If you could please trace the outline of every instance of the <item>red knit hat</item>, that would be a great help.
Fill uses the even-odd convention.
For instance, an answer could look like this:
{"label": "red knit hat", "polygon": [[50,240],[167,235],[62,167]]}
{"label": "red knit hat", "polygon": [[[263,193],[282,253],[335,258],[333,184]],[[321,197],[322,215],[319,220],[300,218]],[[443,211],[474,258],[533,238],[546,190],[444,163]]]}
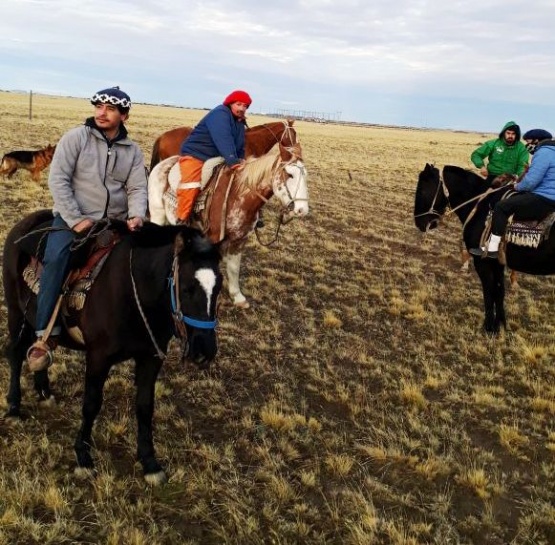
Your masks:
{"label": "red knit hat", "polygon": [[224,105],[229,105],[235,102],[242,102],[250,106],[252,102],[251,98],[247,92],[240,90],[235,90],[227,96],[223,102]]}

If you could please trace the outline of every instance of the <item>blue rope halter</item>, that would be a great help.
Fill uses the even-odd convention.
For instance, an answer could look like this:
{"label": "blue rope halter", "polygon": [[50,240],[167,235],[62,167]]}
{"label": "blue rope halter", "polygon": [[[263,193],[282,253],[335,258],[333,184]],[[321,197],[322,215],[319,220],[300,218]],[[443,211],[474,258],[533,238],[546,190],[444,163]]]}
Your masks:
{"label": "blue rope halter", "polygon": [[177,304],[175,284],[173,277],[169,277],[168,280],[170,290],[172,314],[177,320],[190,326],[202,329],[215,329],[217,325],[217,320],[200,320],[184,315],[181,311],[177,309]]}

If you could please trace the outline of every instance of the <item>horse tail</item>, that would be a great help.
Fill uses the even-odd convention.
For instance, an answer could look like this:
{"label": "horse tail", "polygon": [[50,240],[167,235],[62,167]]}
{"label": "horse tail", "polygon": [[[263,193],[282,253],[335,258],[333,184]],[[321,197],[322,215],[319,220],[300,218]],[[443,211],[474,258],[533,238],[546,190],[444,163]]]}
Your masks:
{"label": "horse tail", "polygon": [[160,162],[160,156],[159,152],[160,144],[160,137],[158,137],[155,142],[153,146],[151,158],[150,168],[150,172],[152,172],[153,168]]}

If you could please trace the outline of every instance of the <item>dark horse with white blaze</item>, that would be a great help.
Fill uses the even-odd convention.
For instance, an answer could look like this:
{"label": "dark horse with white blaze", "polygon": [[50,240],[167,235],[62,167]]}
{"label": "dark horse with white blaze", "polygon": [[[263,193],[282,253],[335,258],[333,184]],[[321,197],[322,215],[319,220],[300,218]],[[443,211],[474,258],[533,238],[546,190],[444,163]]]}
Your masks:
{"label": "dark horse with white blaze", "polygon": [[[186,356],[202,368],[207,368],[217,352],[215,311],[217,298],[223,284],[219,268],[219,250],[194,229],[183,226],[160,227],[148,223],[138,232],[126,233],[125,223],[114,224],[122,234],[93,283],[82,308],[74,318],[82,338],[72,335],[67,320],[59,343],[67,347],[84,351],[86,355],[85,384],[82,412],[82,423],[75,442],[78,469],[90,470],[94,466],[90,451],[92,428],[103,402],[103,389],[111,367],[117,363],[130,359],[135,360],[136,414],[138,426],[137,456],[143,467],[146,480],[153,484],[163,481],[166,476],[155,455],[152,433],[155,383],[171,337],[178,334],[186,345]],[[8,316],[9,339],[6,352],[11,369],[7,417],[20,417],[22,368],[26,353],[34,338],[36,306],[36,297],[21,274],[32,259],[24,243],[32,233],[52,219],[50,210],[41,210],[26,217],[14,226],[8,235],[4,247],[3,280]],[[34,386],[40,400],[48,400],[51,395],[48,373],[47,369],[34,373]]]}
{"label": "dark horse with white blaze", "polygon": [[[414,217],[415,223],[420,231],[425,232],[438,226],[440,220],[448,208],[454,210],[464,226],[463,237],[467,249],[479,247],[487,216],[490,211],[503,195],[511,189],[504,187],[492,193],[486,180],[474,173],[456,166],[445,165],[442,178],[437,168],[427,163],[424,170],[420,173],[415,196]],[[497,333],[506,323],[504,304],[505,289],[504,276],[504,266],[496,259],[473,256],[475,269],[482,284],[485,311],[484,328],[488,333]],[[555,231],[552,226],[550,235],[543,240],[536,249],[507,243],[506,248],[506,264],[511,270],[536,275],[548,275],[555,274]]]}

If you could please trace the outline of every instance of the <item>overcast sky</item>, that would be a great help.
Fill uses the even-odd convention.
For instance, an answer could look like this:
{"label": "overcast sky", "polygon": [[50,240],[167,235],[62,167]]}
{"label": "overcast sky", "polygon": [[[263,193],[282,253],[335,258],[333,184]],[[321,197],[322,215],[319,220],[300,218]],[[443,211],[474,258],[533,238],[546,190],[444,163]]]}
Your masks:
{"label": "overcast sky", "polygon": [[118,84],[134,101],[209,108],[217,105],[232,89],[244,89],[253,96],[252,112],[320,112],[332,118],[351,121],[497,132],[506,121],[515,120],[523,130],[539,126],[555,132],[555,0],[198,0],[1,0],[0,25],[0,89],[88,97],[101,88]]}

